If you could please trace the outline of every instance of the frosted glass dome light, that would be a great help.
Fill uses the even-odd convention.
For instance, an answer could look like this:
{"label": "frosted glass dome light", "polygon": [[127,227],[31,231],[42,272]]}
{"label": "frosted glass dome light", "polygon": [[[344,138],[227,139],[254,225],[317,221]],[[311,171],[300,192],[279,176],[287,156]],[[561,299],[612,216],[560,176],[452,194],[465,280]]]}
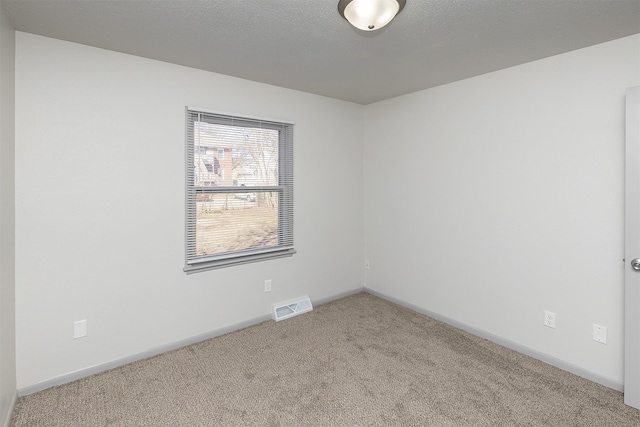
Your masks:
{"label": "frosted glass dome light", "polygon": [[338,4],[339,13],[355,27],[361,30],[367,31],[371,31],[380,29],[387,25],[405,6],[406,0],[340,0]]}

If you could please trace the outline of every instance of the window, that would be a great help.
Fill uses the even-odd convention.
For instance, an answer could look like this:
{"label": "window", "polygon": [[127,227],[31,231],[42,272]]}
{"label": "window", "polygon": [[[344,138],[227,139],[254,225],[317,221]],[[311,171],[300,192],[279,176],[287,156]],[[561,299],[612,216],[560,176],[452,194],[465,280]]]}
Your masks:
{"label": "window", "polygon": [[[265,259],[290,256],[295,253],[293,246],[293,127],[291,123],[232,116],[191,109],[187,109],[186,126],[187,130],[186,145],[186,273]],[[218,157],[211,158],[214,151]]]}

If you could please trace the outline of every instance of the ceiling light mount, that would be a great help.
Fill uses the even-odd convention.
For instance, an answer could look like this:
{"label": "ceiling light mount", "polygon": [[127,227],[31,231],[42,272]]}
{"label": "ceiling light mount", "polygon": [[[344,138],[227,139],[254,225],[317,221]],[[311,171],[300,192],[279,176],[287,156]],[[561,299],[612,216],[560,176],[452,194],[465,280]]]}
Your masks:
{"label": "ceiling light mount", "polygon": [[380,29],[387,25],[405,6],[407,0],[339,0],[338,5],[338,10],[341,16],[351,23],[355,27],[364,31],[372,31]]}

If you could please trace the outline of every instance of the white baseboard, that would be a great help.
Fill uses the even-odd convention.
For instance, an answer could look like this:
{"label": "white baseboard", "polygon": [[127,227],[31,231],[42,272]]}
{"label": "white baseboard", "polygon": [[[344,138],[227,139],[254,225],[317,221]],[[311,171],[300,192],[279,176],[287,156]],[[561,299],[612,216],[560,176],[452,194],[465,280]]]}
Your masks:
{"label": "white baseboard", "polygon": [[563,370],[618,391],[622,392],[624,388],[623,384],[610,378],[608,378],[547,354],[482,330],[412,304],[390,296],[381,292],[365,287],[364,291],[427,316],[465,331],[515,351],[542,361]]}
{"label": "white baseboard", "polygon": [[[266,314],[241,322],[182,340],[178,341],[129,356],[69,373],[44,381],[18,389],[17,396],[24,396],[55,386],[64,384],[92,375],[96,374],[134,362],[140,360],[144,359],[219,336],[273,319],[272,314]],[[364,287],[359,287],[352,290],[321,298],[312,298],[312,304],[318,305],[364,291]]]}
{"label": "white baseboard", "polygon": [[7,414],[6,412],[5,417],[2,426],[5,427],[10,427],[13,411],[15,407],[16,402],[18,395],[17,391],[14,391],[13,396],[7,409]]}
{"label": "white baseboard", "polygon": [[202,334],[161,346],[136,354],[79,370],[28,386],[24,387],[18,389],[18,396],[25,396],[52,387],[64,384],[92,375],[96,374],[134,362],[151,357],[186,346],[222,335],[272,319],[271,315],[263,315],[251,319],[221,328]]}
{"label": "white baseboard", "polygon": [[365,286],[360,286],[351,290],[332,295],[328,297],[318,298],[311,298],[313,305],[316,306],[320,305],[339,299],[365,291]]}

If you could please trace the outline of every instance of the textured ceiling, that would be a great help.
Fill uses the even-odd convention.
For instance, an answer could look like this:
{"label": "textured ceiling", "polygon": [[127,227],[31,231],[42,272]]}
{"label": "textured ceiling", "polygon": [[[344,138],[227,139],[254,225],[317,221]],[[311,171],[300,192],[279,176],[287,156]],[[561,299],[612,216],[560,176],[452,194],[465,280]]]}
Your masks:
{"label": "textured ceiling", "polygon": [[619,38],[640,32],[640,0],[408,0],[405,8],[390,25],[376,32],[364,32],[354,29],[337,12],[337,0],[0,0],[17,30],[84,44],[364,104],[374,102]]}

